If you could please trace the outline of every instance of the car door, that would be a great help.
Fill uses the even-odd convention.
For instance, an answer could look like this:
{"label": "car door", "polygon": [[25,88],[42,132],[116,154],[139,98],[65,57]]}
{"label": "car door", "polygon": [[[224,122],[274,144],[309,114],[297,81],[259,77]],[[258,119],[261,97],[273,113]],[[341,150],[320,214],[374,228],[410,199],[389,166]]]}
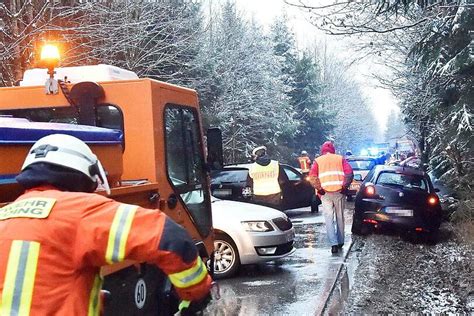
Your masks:
{"label": "car door", "polygon": [[283,201],[282,201],[284,209],[289,209],[309,206],[311,203],[311,199],[314,191],[308,181],[306,181],[303,175],[293,168],[289,166],[283,165],[282,166],[288,179],[282,186],[283,197]]}

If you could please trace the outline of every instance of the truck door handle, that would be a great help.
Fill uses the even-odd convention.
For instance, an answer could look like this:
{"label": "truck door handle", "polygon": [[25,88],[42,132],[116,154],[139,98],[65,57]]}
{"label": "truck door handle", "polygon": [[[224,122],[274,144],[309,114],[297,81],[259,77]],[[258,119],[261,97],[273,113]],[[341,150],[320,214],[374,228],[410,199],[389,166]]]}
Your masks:
{"label": "truck door handle", "polygon": [[174,209],[177,205],[178,201],[176,194],[172,193],[174,194],[170,194],[167,200],[167,204],[170,209]]}

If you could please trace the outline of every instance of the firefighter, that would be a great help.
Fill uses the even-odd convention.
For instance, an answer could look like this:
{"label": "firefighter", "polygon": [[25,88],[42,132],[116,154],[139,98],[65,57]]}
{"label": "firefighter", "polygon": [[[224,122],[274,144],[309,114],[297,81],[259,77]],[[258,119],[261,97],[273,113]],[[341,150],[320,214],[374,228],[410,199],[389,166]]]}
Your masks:
{"label": "firefighter", "polygon": [[252,158],[254,162],[249,169],[249,177],[248,181],[253,189],[253,200],[256,204],[260,204],[279,209],[283,207],[281,202],[282,196],[281,184],[285,182],[286,174],[278,161],[270,159],[267,154],[267,150],[265,146],[258,146],[252,152]]}
{"label": "firefighter", "polygon": [[300,166],[301,172],[304,174],[308,174],[310,170],[311,163],[311,159],[309,158],[308,154],[304,149],[301,153],[300,157],[298,157],[298,161]]}
{"label": "firefighter", "polygon": [[331,245],[331,252],[336,253],[344,246],[344,219],[345,193],[353,180],[353,172],[349,163],[340,155],[335,154],[335,148],[331,141],[327,141],[322,145],[321,154],[314,162],[310,172],[310,181],[317,191],[321,198],[328,238]]}
{"label": "firefighter", "polygon": [[126,259],[154,264],[168,276],[182,302],[183,309],[187,306],[187,312],[204,308],[210,299],[211,279],[204,264],[198,254],[192,239],[182,227],[158,210],[145,209],[134,205],[120,203],[97,194],[93,194],[100,182],[108,190],[104,171],[99,161],[86,144],[73,136],[54,134],[42,138],[33,145],[27,156],[17,180],[27,191],[15,201],[0,209],[0,315],[98,315],[100,308],[99,294],[101,289],[102,279],[99,273],[101,266],[120,262]]}

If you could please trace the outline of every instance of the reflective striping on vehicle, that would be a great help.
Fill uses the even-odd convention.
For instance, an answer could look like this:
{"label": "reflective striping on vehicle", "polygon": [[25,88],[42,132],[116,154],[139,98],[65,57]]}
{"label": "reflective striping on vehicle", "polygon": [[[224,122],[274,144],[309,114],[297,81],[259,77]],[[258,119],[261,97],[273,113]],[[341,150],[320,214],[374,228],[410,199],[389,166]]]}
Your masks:
{"label": "reflective striping on vehicle", "polygon": [[324,172],[319,174],[319,178],[326,177],[326,176],[339,175],[344,176],[344,172],[340,171],[326,171],[328,172]]}
{"label": "reflective striping on vehicle", "polygon": [[197,261],[195,266],[191,268],[184,271],[172,274],[169,275],[169,278],[173,285],[179,288],[186,288],[200,283],[207,275],[207,271],[200,257],[198,257]]}
{"label": "reflective striping on vehicle", "polygon": [[57,199],[49,198],[29,198],[16,201],[0,209],[0,220],[4,220],[12,218],[38,218],[40,219],[47,218]]}
{"label": "reflective striping on vehicle", "polygon": [[11,246],[8,259],[7,269],[3,286],[3,292],[0,304],[0,315],[29,315],[32,299],[34,285],[40,249],[40,243],[31,241],[13,240]]}
{"label": "reflective striping on vehicle", "polygon": [[138,206],[135,206],[126,204],[122,204],[118,209],[114,217],[109,234],[108,242],[106,252],[106,262],[110,264],[116,263],[124,260],[127,240],[131,226],[136,210]]}
{"label": "reflective striping on vehicle", "polygon": [[99,274],[97,274],[94,279],[93,285],[90,293],[88,311],[88,316],[95,316],[99,315],[100,311],[100,290],[102,286],[102,280]]}

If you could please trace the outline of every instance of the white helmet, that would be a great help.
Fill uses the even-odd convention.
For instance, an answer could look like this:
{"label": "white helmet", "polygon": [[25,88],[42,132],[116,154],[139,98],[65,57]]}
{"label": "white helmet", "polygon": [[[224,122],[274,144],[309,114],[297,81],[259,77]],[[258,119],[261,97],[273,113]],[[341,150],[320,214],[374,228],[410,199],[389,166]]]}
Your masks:
{"label": "white helmet", "polygon": [[301,151],[301,155],[308,155],[307,151],[303,150]]}
{"label": "white helmet", "polygon": [[262,156],[266,153],[267,149],[265,146],[261,146],[254,148],[252,152],[252,155],[256,157],[258,157]]}
{"label": "white helmet", "polygon": [[86,175],[95,183],[100,183],[104,187],[108,194],[110,194],[110,189],[105,172],[100,162],[95,154],[91,150],[88,145],[78,138],[69,135],[61,134],[52,134],[39,139],[32,147],[29,152],[22,167],[22,171],[31,165],[40,162],[66,167],[80,172]]}

